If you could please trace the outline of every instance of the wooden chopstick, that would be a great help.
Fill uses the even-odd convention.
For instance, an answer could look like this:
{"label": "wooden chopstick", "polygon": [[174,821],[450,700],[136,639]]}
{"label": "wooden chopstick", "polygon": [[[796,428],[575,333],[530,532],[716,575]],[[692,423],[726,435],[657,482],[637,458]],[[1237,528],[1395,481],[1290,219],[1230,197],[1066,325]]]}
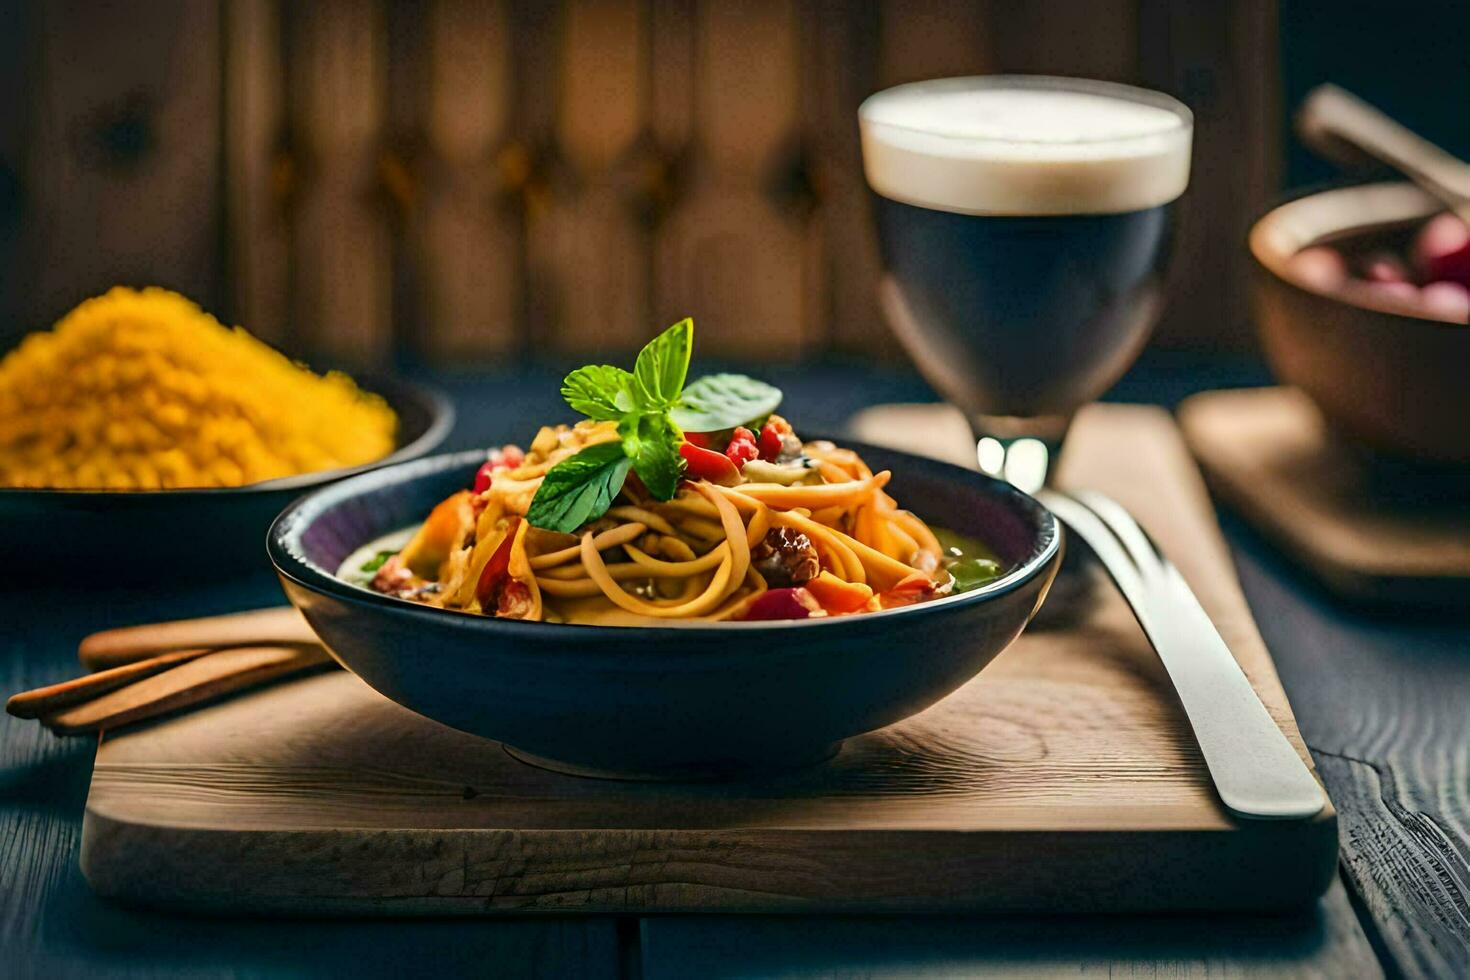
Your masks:
{"label": "wooden chopstick", "polygon": [[225,615],[136,626],[99,632],[85,638],[79,646],[80,661],[90,670],[98,671],[146,659],[159,654],[188,649],[215,649],[261,645],[279,646],[302,645],[316,646],[320,641],[295,608],[284,606]]}
{"label": "wooden chopstick", "polygon": [[208,652],[158,673],[109,692],[85,703],[41,716],[41,722],[57,734],[79,734],[113,728],[203,702],[297,672],[327,664],[331,661],[324,648],[315,646],[255,645]]}
{"label": "wooden chopstick", "polygon": [[6,703],[6,711],[16,717],[30,719],[56,713],[62,709],[89,700],[212,652],[203,648],[175,651],[126,664],[45,687],[13,695]]}
{"label": "wooden chopstick", "polygon": [[330,657],[297,611],[289,606],[234,614],[108,630],[85,638],[78,648],[81,662],[96,673],[12,696],[5,709],[16,717],[35,718],[60,735],[104,730],[194,705],[288,675],[328,664]]}

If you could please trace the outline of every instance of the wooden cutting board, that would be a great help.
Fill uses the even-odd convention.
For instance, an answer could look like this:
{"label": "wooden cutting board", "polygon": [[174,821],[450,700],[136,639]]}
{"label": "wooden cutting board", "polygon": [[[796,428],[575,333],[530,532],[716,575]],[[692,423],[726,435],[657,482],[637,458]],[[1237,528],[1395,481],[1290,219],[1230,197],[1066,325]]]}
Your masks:
{"label": "wooden cutting board", "polygon": [[[444,728],[387,701],[345,672],[321,675],[266,689],[160,723],[106,736],[99,748],[84,824],[82,868],[99,893],[193,910],[414,913],[752,911],[1138,910],[1196,908],[1278,908],[1310,901],[1330,882],[1336,863],[1336,812],[1305,822],[1237,822],[1222,810],[1163,672],[1121,600],[1104,588],[1079,626],[1027,633],[968,686],[912,720],[850,741],[824,766],[751,783],[648,784],[586,780],[517,763],[499,745]],[[1071,477],[1122,497],[1176,558],[1279,724],[1306,757],[1282,689],[1245,605],[1198,476],[1169,417],[1149,409],[1108,406],[1081,418],[1066,466]],[[938,450],[945,420],[930,407],[863,418],[864,434],[910,443],[919,432]]]}
{"label": "wooden cutting board", "polygon": [[1207,392],[1188,399],[1180,407],[1180,421],[1189,444],[1218,495],[1333,590],[1353,598],[1413,605],[1465,609],[1470,597],[1470,474],[1391,474],[1383,461],[1373,465],[1331,435],[1320,413],[1304,393],[1288,387]]}

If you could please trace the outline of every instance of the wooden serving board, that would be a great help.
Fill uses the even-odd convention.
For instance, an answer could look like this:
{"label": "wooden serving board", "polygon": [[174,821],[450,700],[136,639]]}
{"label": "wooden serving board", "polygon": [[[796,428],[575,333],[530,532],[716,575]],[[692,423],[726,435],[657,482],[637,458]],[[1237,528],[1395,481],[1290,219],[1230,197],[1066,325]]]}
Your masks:
{"label": "wooden serving board", "polygon": [[1184,401],[1179,418],[1188,442],[1217,493],[1333,590],[1357,599],[1464,609],[1470,602],[1470,482],[1466,475],[1391,474],[1384,463],[1373,464],[1334,438],[1308,396],[1291,387],[1208,392]]}
{"label": "wooden serving board", "polygon": [[[1163,672],[1122,602],[1104,589],[1080,626],[1029,632],[962,690],[907,722],[852,740],[829,764],[752,783],[647,784],[579,779],[515,762],[499,745],[447,729],[387,701],[345,672],[316,676],[253,693],[151,726],[106,736],[99,748],[84,824],[82,868],[98,892],[123,899],[195,909],[304,912],[457,913],[510,912],[1108,910],[1287,907],[1309,901],[1329,884],[1336,862],[1336,816],[1331,807],[1307,822],[1236,822],[1220,807]],[[1175,555],[1272,713],[1306,758],[1285,697],[1243,600],[1199,478],[1170,419],[1151,409],[1109,407],[1083,417],[1067,464],[1071,477],[1120,496]],[[878,434],[901,440],[942,431],[931,407],[890,413]]]}

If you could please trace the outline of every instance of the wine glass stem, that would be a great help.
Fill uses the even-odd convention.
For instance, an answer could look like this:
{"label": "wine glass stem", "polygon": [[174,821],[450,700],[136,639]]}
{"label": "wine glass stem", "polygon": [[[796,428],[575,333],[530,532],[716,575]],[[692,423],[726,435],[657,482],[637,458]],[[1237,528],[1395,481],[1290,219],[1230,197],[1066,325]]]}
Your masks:
{"label": "wine glass stem", "polygon": [[1034,493],[1050,482],[1063,442],[1071,421],[1071,415],[1020,417],[970,415],[969,421],[977,446],[977,461],[982,472],[1009,482],[1026,493]]}

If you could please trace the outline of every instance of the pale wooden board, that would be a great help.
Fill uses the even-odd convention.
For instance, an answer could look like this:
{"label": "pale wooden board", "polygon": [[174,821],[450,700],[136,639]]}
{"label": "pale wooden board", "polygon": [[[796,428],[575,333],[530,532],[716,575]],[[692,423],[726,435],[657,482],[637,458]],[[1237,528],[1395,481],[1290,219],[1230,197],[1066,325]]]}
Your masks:
{"label": "pale wooden board", "polygon": [[1319,413],[1306,396],[1295,389],[1275,388],[1212,392],[1190,398],[1180,408],[1180,420],[1187,439],[1218,494],[1335,590],[1358,597],[1417,602],[1470,603],[1470,514],[1463,499],[1422,499],[1408,494],[1394,502],[1375,490],[1360,458],[1331,438]]}
{"label": "pale wooden board", "polygon": [[[102,894],[195,908],[405,912],[596,911],[707,911],[1118,910],[1272,906],[1309,900],[1326,886],[1336,863],[1336,812],[1305,823],[1237,823],[1220,808],[1163,673],[1120,599],[1104,591],[1085,624],[1064,632],[1030,631],[963,690],[907,722],[853,740],[826,766],[755,783],[690,785],[613,783],[562,776],[518,764],[495,744],[449,730],[389,703],[346,674],[332,673],[269,689],[153,726],[107,737],[99,748],[84,829],[83,870]],[[1307,758],[1272,665],[1244,603],[1198,477],[1168,416],[1148,409],[1094,409],[1079,422],[1069,476],[1122,497],[1177,558],[1278,723]]]}

